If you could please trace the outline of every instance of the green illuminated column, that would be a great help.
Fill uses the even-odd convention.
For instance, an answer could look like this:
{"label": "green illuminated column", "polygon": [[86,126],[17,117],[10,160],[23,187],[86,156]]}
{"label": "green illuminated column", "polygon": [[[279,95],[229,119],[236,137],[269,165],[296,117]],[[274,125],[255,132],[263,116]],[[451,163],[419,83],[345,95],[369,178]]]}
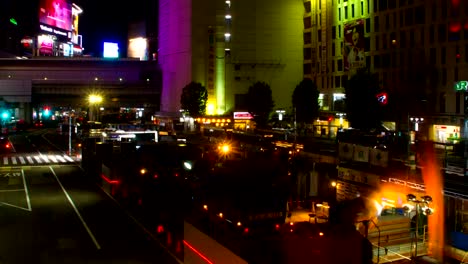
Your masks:
{"label": "green illuminated column", "polygon": [[463,127],[464,149],[465,170],[464,173],[465,176],[468,176],[468,81],[460,81],[456,82],[454,87],[457,92],[463,92],[464,104],[464,114]]}

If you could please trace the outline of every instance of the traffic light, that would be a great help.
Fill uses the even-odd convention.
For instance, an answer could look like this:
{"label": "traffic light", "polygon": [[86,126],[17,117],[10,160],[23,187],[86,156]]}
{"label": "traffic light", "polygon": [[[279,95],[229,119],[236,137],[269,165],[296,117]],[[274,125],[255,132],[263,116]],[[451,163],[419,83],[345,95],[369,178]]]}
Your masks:
{"label": "traffic light", "polygon": [[5,120],[9,118],[10,117],[10,113],[6,110],[4,110],[1,115],[2,119]]}
{"label": "traffic light", "polygon": [[44,107],[43,111],[43,115],[46,117],[49,117],[50,115],[50,108],[48,107]]}

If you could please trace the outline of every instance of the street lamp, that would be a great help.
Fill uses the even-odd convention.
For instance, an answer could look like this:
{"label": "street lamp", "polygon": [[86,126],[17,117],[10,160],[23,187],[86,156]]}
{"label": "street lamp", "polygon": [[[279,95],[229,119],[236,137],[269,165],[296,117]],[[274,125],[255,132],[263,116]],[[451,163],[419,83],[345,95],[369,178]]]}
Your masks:
{"label": "street lamp", "polygon": [[[420,198],[422,199],[417,199],[417,197],[413,194],[407,194],[407,201],[415,204],[415,208],[416,212],[415,216],[416,220],[415,225],[415,242],[416,240],[415,247],[415,252],[414,257],[417,257],[418,253],[417,250],[419,231],[419,212],[421,209],[421,204],[425,205],[426,209],[422,212],[426,215],[428,215],[432,214],[432,210],[431,209],[427,207],[433,200],[431,196],[425,195]],[[408,206],[407,209],[409,210]]]}
{"label": "street lamp", "polygon": [[[93,117],[95,110],[94,112],[94,107],[96,107],[96,105],[100,104],[103,100],[102,96],[95,94],[90,94],[88,97],[88,101],[91,107],[90,106],[90,121],[92,121],[91,119],[93,119],[94,115]],[[96,121],[98,120],[93,120]]]}
{"label": "street lamp", "polygon": [[276,112],[278,115],[278,120],[281,121],[283,120],[283,116],[285,115],[286,111],[282,109],[278,109],[280,110],[276,110]]}
{"label": "street lamp", "polygon": [[415,131],[419,131],[419,123],[420,123],[424,122],[424,118],[420,117],[410,117],[410,120],[413,124],[414,122],[414,129]]}

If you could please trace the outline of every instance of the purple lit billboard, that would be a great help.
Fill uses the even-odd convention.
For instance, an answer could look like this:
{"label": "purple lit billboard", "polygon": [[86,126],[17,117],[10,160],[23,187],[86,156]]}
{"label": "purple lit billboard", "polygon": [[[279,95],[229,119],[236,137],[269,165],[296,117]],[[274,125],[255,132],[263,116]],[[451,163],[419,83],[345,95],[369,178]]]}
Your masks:
{"label": "purple lit billboard", "polygon": [[67,31],[72,31],[72,7],[71,3],[70,3],[65,0],[40,0],[39,13],[39,22],[45,25],[58,28]]}

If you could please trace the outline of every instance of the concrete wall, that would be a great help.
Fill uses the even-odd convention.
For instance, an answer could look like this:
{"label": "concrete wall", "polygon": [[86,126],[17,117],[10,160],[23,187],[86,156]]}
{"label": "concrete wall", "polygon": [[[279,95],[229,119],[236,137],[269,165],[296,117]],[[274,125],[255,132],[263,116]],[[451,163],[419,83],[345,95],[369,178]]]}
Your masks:
{"label": "concrete wall", "polygon": [[[292,93],[296,86],[303,79],[303,19],[304,9],[302,0],[265,0],[257,1],[241,0],[232,2],[232,29],[231,62],[228,66],[227,95],[228,105],[234,105],[234,94],[247,92],[250,85],[257,81],[262,81],[268,83],[272,90],[276,108],[283,108],[287,109],[291,107]],[[235,69],[236,63],[241,68]]]}

